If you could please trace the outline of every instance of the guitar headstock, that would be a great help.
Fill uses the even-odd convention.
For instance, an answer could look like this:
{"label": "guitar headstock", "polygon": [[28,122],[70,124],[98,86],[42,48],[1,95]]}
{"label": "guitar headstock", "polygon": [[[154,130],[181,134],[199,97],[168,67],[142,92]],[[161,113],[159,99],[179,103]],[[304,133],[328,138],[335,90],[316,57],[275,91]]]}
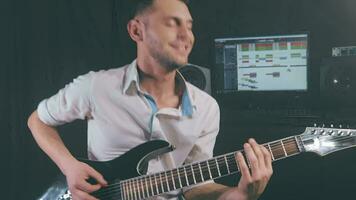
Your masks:
{"label": "guitar headstock", "polygon": [[300,135],[305,151],[314,152],[322,156],[326,155],[333,152],[352,147],[356,146],[356,129],[347,129],[316,127],[307,127],[304,133]]}

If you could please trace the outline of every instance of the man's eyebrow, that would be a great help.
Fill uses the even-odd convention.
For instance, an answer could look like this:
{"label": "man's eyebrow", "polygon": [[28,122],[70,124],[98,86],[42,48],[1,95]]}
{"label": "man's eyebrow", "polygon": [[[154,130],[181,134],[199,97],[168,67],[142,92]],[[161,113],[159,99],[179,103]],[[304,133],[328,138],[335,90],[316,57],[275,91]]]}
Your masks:
{"label": "man's eyebrow", "polygon": [[[173,19],[177,21],[183,21],[185,20],[181,18],[176,16],[168,16],[167,19]],[[189,18],[191,19],[187,19],[186,21],[191,24],[193,24],[193,19]]]}

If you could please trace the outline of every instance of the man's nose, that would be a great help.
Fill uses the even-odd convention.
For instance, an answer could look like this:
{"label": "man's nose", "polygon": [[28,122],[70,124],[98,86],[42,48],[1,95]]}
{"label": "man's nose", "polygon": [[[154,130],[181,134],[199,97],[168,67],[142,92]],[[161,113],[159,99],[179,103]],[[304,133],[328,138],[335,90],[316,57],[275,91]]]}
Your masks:
{"label": "man's nose", "polygon": [[183,25],[179,27],[179,31],[178,34],[179,38],[186,40],[187,39],[190,37],[191,37],[192,33],[191,29],[185,25]]}

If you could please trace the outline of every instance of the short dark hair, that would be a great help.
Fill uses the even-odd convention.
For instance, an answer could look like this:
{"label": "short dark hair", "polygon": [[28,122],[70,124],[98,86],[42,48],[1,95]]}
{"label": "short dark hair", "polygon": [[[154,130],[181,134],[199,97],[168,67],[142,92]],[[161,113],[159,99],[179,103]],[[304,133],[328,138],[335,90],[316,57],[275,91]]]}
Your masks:
{"label": "short dark hair", "polygon": [[[141,14],[145,11],[150,7],[151,7],[155,0],[130,0],[134,2],[133,11],[131,15],[131,19]],[[190,0],[178,0],[188,5],[189,1]]]}

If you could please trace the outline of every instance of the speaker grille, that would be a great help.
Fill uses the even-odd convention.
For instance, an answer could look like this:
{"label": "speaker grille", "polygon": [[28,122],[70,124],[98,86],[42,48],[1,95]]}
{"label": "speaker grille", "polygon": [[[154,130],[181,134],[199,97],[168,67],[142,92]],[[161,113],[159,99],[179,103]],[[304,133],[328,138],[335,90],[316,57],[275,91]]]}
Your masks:
{"label": "speaker grille", "polygon": [[200,89],[205,91],[209,93],[209,95],[211,91],[210,84],[210,70],[206,68],[201,67],[196,65],[190,64],[187,65],[179,69],[180,73],[182,74],[186,81],[190,82],[192,84]]}
{"label": "speaker grille", "polygon": [[322,65],[320,71],[320,86],[321,96],[323,104],[330,106],[340,107],[347,106],[356,106],[356,57],[334,57],[332,58],[327,58],[323,60]]}

